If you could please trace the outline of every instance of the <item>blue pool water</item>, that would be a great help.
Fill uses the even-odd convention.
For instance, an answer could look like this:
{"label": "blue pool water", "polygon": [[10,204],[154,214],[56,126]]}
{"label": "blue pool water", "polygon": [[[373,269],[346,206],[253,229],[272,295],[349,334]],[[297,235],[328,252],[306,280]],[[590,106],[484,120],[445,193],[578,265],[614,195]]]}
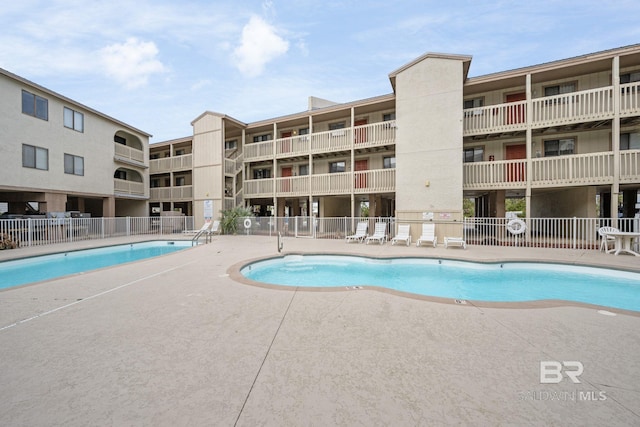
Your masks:
{"label": "blue pool water", "polygon": [[154,257],[181,250],[192,246],[190,241],[155,241],[141,243],[113,246],[33,257],[10,261],[0,262],[0,289],[40,281],[114,265]]}
{"label": "blue pool water", "polygon": [[604,269],[556,264],[523,263],[482,264],[469,262],[415,258],[389,259],[372,259],[363,257],[315,255],[311,256],[294,255],[254,263],[244,267],[240,272],[247,278],[264,283],[294,286],[319,287],[350,286],[378,286],[416,294],[447,298],[502,302],[514,302],[553,299],[581,302],[617,308],[640,311],[640,273],[624,272]]}

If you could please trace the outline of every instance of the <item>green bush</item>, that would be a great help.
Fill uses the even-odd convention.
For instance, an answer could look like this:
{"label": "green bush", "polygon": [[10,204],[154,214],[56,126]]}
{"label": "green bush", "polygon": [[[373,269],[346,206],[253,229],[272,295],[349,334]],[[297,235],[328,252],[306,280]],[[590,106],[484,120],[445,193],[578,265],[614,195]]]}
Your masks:
{"label": "green bush", "polygon": [[252,211],[250,208],[240,207],[235,207],[235,208],[228,210],[221,211],[222,216],[221,219],[221,228],[223,234],[237,234],[239,220],[246,217],[253,218],[254,216]]}

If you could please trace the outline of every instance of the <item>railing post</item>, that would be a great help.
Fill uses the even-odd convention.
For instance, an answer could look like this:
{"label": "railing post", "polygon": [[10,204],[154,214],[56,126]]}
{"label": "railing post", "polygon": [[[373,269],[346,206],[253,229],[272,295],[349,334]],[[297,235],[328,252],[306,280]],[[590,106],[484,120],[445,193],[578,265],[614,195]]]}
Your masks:
{"label": "railing post", "polygon": [[574,216],[573,218],[573,222],[572,226],[573,230],[573,249],[576,249],[577,241],[577,217]]}
{"label": "railing post", "polygon": [[28,223],[27,221],[28,227],[28,246],[31,247],[32,245],[32,233],[33,229],[32,222],[32,218],[28,218]]}
{"label": "railing post", "polygon": [[129,237],[130,235],[131,230],[130,223],[130,218],[128,215],[126,218],[126,236]]}

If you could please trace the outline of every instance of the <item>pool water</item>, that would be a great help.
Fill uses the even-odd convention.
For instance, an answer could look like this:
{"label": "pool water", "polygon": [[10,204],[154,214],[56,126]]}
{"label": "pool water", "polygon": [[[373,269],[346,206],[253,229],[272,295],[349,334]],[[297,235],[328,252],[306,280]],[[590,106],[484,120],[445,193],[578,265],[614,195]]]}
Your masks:
{"label": "pool water", "polygon": [[26,258],[17,260],[0,262],[0,289],[26,284],[96,269],[158,256],[178,251],[192,246],[190,241],[155,241],[76,251]]}
{"label": "pool water", "polygon": [[314,255],[310,256],[294,255],[254,263],[244,267],[240,272],[247,278],[264,283],[293,286],[320,287],[351,286],[378,286],[421,295],[468,300],[502,302],[516,302],[553,299],[580,302],[636,311],[640,311],[640,273],[625,272],[606,269],[542,263],[521,263],[483,264],[470,262],[415,258],[387,259],[372,259],[363,257]]}

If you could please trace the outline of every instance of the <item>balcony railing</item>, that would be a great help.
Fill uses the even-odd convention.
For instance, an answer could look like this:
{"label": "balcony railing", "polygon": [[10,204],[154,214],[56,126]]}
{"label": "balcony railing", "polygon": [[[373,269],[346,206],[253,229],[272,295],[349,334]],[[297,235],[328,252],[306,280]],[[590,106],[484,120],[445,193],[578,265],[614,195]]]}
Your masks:
{"label": "balcony railing", "polygon": [[382,122],[347,128],[277,139],[270,141],[248,144],[244,145],[244,160],[249,161],[255,161],[275,158],[280,158],[348,150],[352,148],[366,148],[391,144],[395,143],[396,128],[395,121]]}
{"label": "balcony railing", "polygon": [[[543,127],[597,120],[612,119],[615,111],[613,92],[613,85],[600,88],[532,99],[531,121],[533,127]],[[463,130],[465,136],[481,134],[494,133],[526,129],[527,111],[527,101],[514,102],[467,109],[463,110]],[[640,114],[640,81],[621,85],[620,113],[622,117]]]}
{"label": "balcony railing", "polygon": [[114,178],[114,192],[118,194],[144,196],[145,192],[145,187],[144,183],[135,181],[130,181]]}
{"label": "balcony railing", "polygon": [[158,187],[150,189],[150,198],[152,201],[159,200],[173,200],[177,201],[184,200],[191,200],[193,196],[193,188],[190,184],[185,186],[167,187]]}
{"label": "balcony railing", "polygon": [[282,177],[266,179],[245,181],[244,192],[244,197],[273,197],[275,189],[275,197],[318,195],[335,194],[366,193],[395,192],[395,169],[381,169],[364,171],[337,173],[320,174],[308,176],[288,177]]}
{"label": "balcony railing", "polygon": [[150,168],[150,174],[184,170],[192,168],[192,162],[193,154],[188,154],[186,155],[178,156],[155,159],[150,160],[149,164]]}
{"label": "balcony railing", "polygon": [[144,151],[137,149],[118,143],[114,143],[115,151],[115,155],[116,159],[129,160],[135,162],[144,164]]}
{"label": "balcony railing", "polygon": [[[614,178],[614,161],[613,152],[599,152],[595,153],[540,158],[536,158],[531,161],[532,187],[546,187],[555,186],[611,184]],[[467,163],[464,164],[464,189],[521,188],[526,187],[526,160],[516,160]],[[620,182],[637,182],[640,178],[640,150],[625,150],[620,152]]]}

